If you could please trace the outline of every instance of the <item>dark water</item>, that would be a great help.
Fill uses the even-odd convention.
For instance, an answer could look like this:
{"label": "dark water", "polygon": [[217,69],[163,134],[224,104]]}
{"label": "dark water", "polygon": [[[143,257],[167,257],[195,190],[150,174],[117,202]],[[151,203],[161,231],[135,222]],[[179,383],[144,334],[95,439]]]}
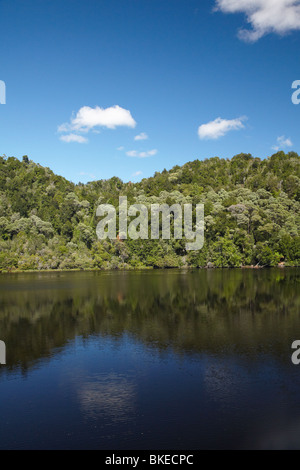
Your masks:
{"label": "dark water", "polygon": [[291,343],[300,338],[300,270],[203,270],[195,272],[171,271],[1,275],[0,280],[0,339],[7,343],[7,366],[0,366],[0,448],[9,449],[102,449],[109,450],[138,449],[217,449],[230,448],[281,449],[300,448],[300,367],[291,363]]}

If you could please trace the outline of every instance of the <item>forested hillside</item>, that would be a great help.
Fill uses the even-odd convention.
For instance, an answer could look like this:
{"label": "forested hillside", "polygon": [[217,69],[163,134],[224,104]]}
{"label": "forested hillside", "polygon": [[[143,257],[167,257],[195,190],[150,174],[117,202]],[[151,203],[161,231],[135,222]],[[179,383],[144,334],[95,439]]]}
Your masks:
{"label": "forested hillside", "polygon": [[[253,265],[264,266],[276,266],[279,262],[289,266],[300,266],[300,156],[293,152],[279,152],[266,159],[255,158],[248,154],[241,154],[227,160],[216,157],[202,161],[197,160],[159,173],[138,183],[123,183],[117,176],[111,179],[76,185],[31,161],[25,155],[21,161],[13,157],[0,157],[0,271],[24,270],[91,269],[192,267],[236,267]],[[129,204],[176,203],[205,203],[205,244],[203,250],[187,252],[185,248],[186,240],[98,240],[96,234],[96,207],[102,203],[112,204],[118,207],[120,195],[127,196]]]}

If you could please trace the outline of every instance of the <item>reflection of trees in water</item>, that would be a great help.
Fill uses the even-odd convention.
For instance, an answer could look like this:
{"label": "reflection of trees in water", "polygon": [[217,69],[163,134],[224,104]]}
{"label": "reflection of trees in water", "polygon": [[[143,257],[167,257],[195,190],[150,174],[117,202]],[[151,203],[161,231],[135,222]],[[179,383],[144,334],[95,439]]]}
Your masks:
{"label": "reflection of trees in water", "polygon": [[1,277],[0,322],[0,337],[7,343],[8,368],[19,364],[25,369],[38,358],[50,356],[54,348],[64,347],[68,341],[79,335],[87,339],[90,334],[109,336],[116,341],[125,333],[148,346],[161,350],[169,348],[179,354],[208,352],[218,354],[238,352],[250,355],[262,351],[280,355],[289,351],[291,342],[300,335],[299,306],[299,269],[281,270],[206,270],[194,272],[176,271],[166,271],[139,273],[75,273],[62,275],[24,276],[20,279],[13,276]]}

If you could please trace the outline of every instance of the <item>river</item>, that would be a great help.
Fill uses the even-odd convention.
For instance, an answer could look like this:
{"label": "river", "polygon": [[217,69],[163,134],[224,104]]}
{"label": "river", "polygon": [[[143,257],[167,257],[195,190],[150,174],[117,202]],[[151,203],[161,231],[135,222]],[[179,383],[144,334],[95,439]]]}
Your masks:
{"label": "river", "polygon": [[0,275],[0,339],[6,343],[6,365],[0,365],[0,449],[103,449],[107,450],[150,449],[300,449],[300,367],[291,363],[292,343],[300,338],[300,269],[224,270],[180,270],[154,271],[54,273]]}

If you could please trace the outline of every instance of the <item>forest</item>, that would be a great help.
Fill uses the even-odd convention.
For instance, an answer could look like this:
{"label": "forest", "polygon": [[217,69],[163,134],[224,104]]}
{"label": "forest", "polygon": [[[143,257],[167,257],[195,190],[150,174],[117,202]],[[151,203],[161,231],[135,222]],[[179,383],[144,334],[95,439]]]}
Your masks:
{"label": "forest", "polygon": [[[217,157],[194,161],[159,172],[137,183],[123,181],[117,177],[83,184],[75,184],[53,173],[50,169],[33,162],[26,155],[21,158],[0,156],[0,271],[5,272],[45,270],[97,270],[118,269],[251,267],[300,266],[300,156],[294,152],[285,153],[281,151],[269,157],[261,159],[242,153],[228,160]],[[186,251],[186,239],[132,240],[98,240],[96,233],[97,222],[96,211],[99,204],[111,204],[118,208],[119,196],[127,196],[129,204],[145,204],[148,208],[152,204],[205,204],[205,241],[203,249],[196,251]]]}

